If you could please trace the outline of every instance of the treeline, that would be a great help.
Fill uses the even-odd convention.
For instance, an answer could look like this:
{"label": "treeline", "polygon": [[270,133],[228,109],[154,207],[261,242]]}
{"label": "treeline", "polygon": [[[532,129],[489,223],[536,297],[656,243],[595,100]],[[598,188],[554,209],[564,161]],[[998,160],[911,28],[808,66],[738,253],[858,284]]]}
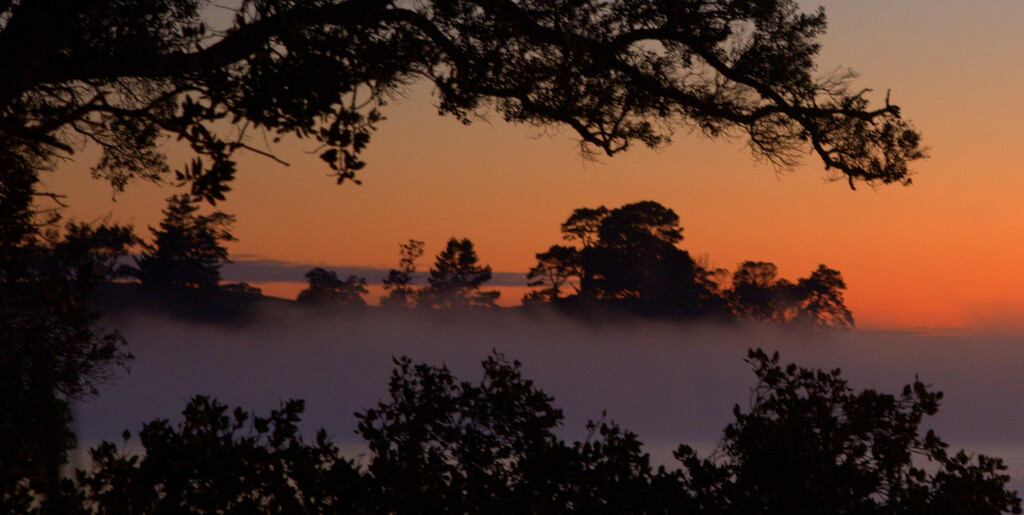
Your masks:
{"label": "treeline", "polygon": [[[846,286],[841,273],[822,264],[807,277],[792,281],[778,277],[774,263],[745,261],[734,271],[703,265],[677,246],[684,239],[676,212],[650,200],[611,209],[605,207],[576,209],[560,227],[567,245],[555,245],[536,255],[537,263],[526,276],[532,291],[524,296],[523,305],[550,304],[570,313],[589,313],[597,309],[685,319],[750,320],[845,328],[853,328],[854,320],[842,297]],[[415,286],[416,260],[423,255],[423,241],[412,240],[400,246],[400,263],[383,281],[385,293],[381,300],[381,306],[450,308],[493,307],[500,292],[480,289],[492,277],[490,266],[482,266],[470,240],[453,238],[436,258],[424,286]],[[299,295],[299,300],[365,306],[366,279],[354,276],[343,281],[334,274],[318,268],[308,273],[309,287]]]}
{"label": "treeline", "polygon": [[[844,328],[854,327],[854,318],[844,302],[845,282],[840,272],[823,265],[795,281],[780,278],[774,263],[747,260],[732,270],[711,267],[678,246],[683,239],[678,214],[654,201],[642,201],[611,209],[604,207],[576,209],[561,226],[564,242],[536,255],[537,263],[525,277],[531,290],[523,299],[524,306],[550,305],[565,312],[587,315],[599,310],[684,319],[745,320]],[[134,244],[143,249],[132,265],[124,265],[108,271],[111,276],[134,278],[146,291],[226,291],[260,296],[260,290],[245,283],[220,284],[220,267],[229,261],[225,243],[234,240],[229,230],[235,218],[220,212],[199,216],[197,202],[185,194],[170,197],[160,226],[150,229],[153,242],[147,243],[134,236],[129,228],[110,226],[103,229],[118,236],[123,255]],[[384,293],[380,300],[381,307],[462,308],[496,307],[500,292],[483,288],[493,275],[491,267],[481,263],[471,240],[451,238],[426,273],[426,284],[418,284],[417,261],[424,255],[424,242],[413,239],[401,245],[399,265],[383,278]],[[367,278],[351,275],[342,280],[335,272],[316,267],[305,274],[309,285],[296,298],[302,304],[366,307]]]}
{"label": "treeline", "polygon": [[[675,468],[653,466],[637,435],[608,422],[591,423],[586,440],[568,443],[554,434],[564,418],[552,398],[521,375],[519,365],[496,355],[486,359],[481,383],[460,381],[446,369],[399,359],[389,382],[390,399],[358,414],[358,429],[370,449],[363,459],[345,458],[322,430],[310,441],[299,436],[302,401],[290,401],[264,418],[200,397],[190,403],[179,426],[162,419],[147,423],[138,434],[144,453],[128,453],[125,446],[106,441],[91,451],[90,468],[64,476],[75,441],[70,403],[97,394],[97,385],[115,378],[131,359],[122,336],[98,327],[101,316],[85,299],[91,287],[113,276],[161,277],[139,271],[171,236],[214,226],[221,217],[200,219],[186,198],[171,203],[177,222],[154,229],[155,241],[127,270],[119,263],[136,239],[128,228],[70,223],[62,233],[41,231],[28,201],[3,203],[0,254],[0,392],[0,512],[9,513],[494,513],[1019,513],[1021,500],[1008,486],[1005,463],[997,458],[951,451],[936,434],[919,430],[923,418],[937,413],[942,396],[917,381],[896,395],[852,390],[837,372],[780,365],[778,357],[755,351],[748,358],[757,379],[748,408],[734,408],[735,421],[725,428],[718,450],[708,457],[683,444],[677,448]],[[199,273],[165,287],[203,290],[215,274]],[[7,199],[30,198],[31,186],[2,183],[0,191]],[[216,266],[218,252],[188,254],[180,262]],[[400,273],[391,277],[392,293],[409,284]],[[576,250],[603,246],[599,239]]]}
{"label": "treeline", "polygon": [[564,416],[549,396],[520,374],[520,365],[495,354],[483,361],[483,379],[477,384],[457,380],[447,369],[399,359],[389,381],[390,398],[355,415],[370,453],[359,459],[345,458],[321,429],[312,440],[302,439],[297,428],[304,406],[301,401],[288,401],[265,418],[229,407],[207,397],[193,397],[176,428],[162,418],[144,425],[139,434],[144,453],[126,453],[126,445],[105,442],[90,451],[93,465],[63,483],[66,513],[464,513],[703,513],[726,514],[773,513],[1020,513],[1021,499],[1008,486],[1002,459],[951,451],[934,432],[920,433],[921,419],[936,413],[942,396],[916,381],[897,395],[851,389],[837,370],[825,371],[780,364],[778,356],[751,350],[747,359],[758,379],[748,408],[734,407],[735,421],[727,426],[716,451],[705,457],[684,443],[674,451],[675,467],[653,466],[637,435],[609,421],[589,422],[587,439],[570,443],[554,435]]}
{"label": "treeline", "polygon": [[[394,308],[401,307],[449,308],[458,309],[477,307],[495,307],[501,292],[481,290],[482,285],[492,278],[492,270],[490,266],[481,265],[473,244],[469,239],[458,239],[452,238],[436,257],[434,265],[430,268],[426,286],[417,287],[414,283],[416,276],[416,260],[423,256],[424,242],[416,240],[400,245],[400,261],[398,269],[392,269],[383,281],[385,292],[380,301],[381,306]],[[353,306],[365,306],[366,279],[352,275],[343,281],[334,273],[316,267],[305,275],[310,285],[298,295],[298,301],[322,304],[326,303]]]}
{"label": "treeline", "polygon": [[701,264],[677,246],[683,239],[678,214],[654,201],[642,201],[611,209],[604,207],[576,209],[560,228],[567,245],[555,245],[536,255],[537,263],[527,275],[534,290],[524,298],[524,303],[557,303],[571,307],[604,305],[641,313],[689,318],[745,319],[849,328],[854,326],[853,316],[844,303],[842,291],[847,287],[839,271],[821,265],[808,276],[793,282],[777,277],[777,268],[773,263],[744,261],[734,272]]}

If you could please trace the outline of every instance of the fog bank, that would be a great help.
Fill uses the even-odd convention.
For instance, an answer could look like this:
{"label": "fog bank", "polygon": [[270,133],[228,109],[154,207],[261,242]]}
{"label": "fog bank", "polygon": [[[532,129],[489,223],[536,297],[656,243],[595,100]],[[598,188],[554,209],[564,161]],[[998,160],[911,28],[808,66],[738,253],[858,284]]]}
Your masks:
{"label": "fog bank", "polygon": [[824,368],[839,367],[854,388],[874,388],[894,394],[917,376],[946,394],[939,414],[924,422],[954,447],[996,454],[1009,462],[1017,486],[1024,469],[1024,375],[1024,337],[1012,335],[966,335],[871,331],[822,333],[750,326],[728,328],[639,321],[585,323],[552,315],[532,315],[505,310],[469,313],[394,312],[376,309],[341,313],[325,313],[285,307],[264,313],[246,325],[197,324],[157,316],[126,312],[109,316],[106,325],[124,333],[136,358],[130,374],[103,388],[99,397],[76,407],[76,429],[84,446],[105,439],[117,441],[124,428],[136,432],[144,421],[160,418],[180,419],[180,412],[191,395],[209,394],[228,404],[266,413],[287,398],[304,398],[307,410],[302,425],[305,435],[323,426],[349,455],[362,451],[353,414],[384,398],[394,355],[407,355],[416,361],[447,365],[461,379],[476,381],[481,377],[480,362],[493,348],[523,363],[524,375],[553,397],[567,417],[560,434],[568,439],[584,439],[586,420],[606,417],[637,433],[657,462],[670,462],[670,451],[681,442],[710,449],[732,417],[733,404],[747,405],[754,377],[743,360],[749,347],[780,351],[783,361]]}

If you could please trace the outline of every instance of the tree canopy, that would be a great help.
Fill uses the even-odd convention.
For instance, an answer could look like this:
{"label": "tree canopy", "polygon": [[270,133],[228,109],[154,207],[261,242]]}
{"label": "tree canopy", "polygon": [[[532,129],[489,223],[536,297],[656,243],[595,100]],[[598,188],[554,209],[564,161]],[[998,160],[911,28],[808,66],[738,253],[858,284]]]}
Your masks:
{"label": "tree canopy", "polygon": [[105,514],[188,510],[205,513],[245,512],[374,513],[681,513],[741,514],[754,513],[984,513],[1021,512],[1019,495],[1008,488],[1005,462],[994,457],[951,451],[936,433],[919,429],[925,418],[938,412],[942,395],[916,380],[896,395],[869,390],[853,391],[837,370],[826,371],[781,364],[778,357],[756,349],[747,355],[756,378],[748,410],[737,406],[713,457],[701,458],[686,444],[676,450],[677,466],[654,467],[638,436],[610,422],[590,422],[587,439],[570,443],[556,435],[564,417],[553,398],[524,376],[520,364],[496,353],[485,360],[480,382],[461,381],[446,368],[396,358],[386,398],[357,414],[358,431],[370,448],[363,460],[346,460],[321,429],[312,440],[303,440],[297,426],[304,406],[301,401],[287,401],[267,417],[257,417],[204,397],[193,398],[176,428],[165,420],[150,421],[139,434],[145,453],[129,454],[107,441],[92,450],[92,470],[78,470],[75,497],[83,506]]}
{"label": "tree canopy", "polygon": [[917,379],[896,395],[871,390],[854,391],[842,377],[839,369],[819,370],[781,364],[778,353],[770,355],[761,350],[751,350],[747,359],[757,379],[748,408],[734,407],[735,422],[726,427],[715,458],[699,459],[693,449],[684,445],[675,454],[685,469],[684,479],[705,511],[720,513],[1021,513],[1019,494],[1007,489],[1006,466],[1000,458],[949,451],[947,444],[932,430],[921,431],[922,420],[937,413],[943,395]]}
{"label": "tree canopy", "polygon": [[305,273],[309,286],[298,294],[297,301],[301,303],[316,304],[333,304],[356,307],[365,307],[366,303],[363,296],[367,294],[366,279],[351,275],[344,281],[338,278],[337,273],[317,267]]}
{"label": "tree canopy", "polygon": [[254,145],[254,135],[266,130],[273,139],[288,134],[317,141],[321,158],[335,171],[338,181],[352,180],[363,165],[360,156],[379,120],[386,100],[420,77],[434,84],[440,112],[466,120],[490,110],[517,124],[566,126],[577,134],[584,151],[615,154],[637,143],[654,147],[666,144],[674,132],[694,129],[708,137],[743,136],[755,156],[789,168],[808,152],[816,154],[834,179],[870,183],[910,183],[909,163],[924,156],[918,133],[885,94],[884,104],[871,106],[867,90],[853,87],[854,72],[818,73],[815,62],[827,21],[823,9],[803,13],[794,0],[713,0],[640,2],[633,0],[438,0],[410,3],[387,0],[242,0],[232,8],[206,0],[0,1],[0,140],[8,150],[36,164],[49,164],[89,142],[104,151],[93,172],[121,188],[134,177],[161,178],[171,169],[157,145],[167,136],[186,141],[198,157],[176,172],[176,178],[210,201],[222,199],[235,172],[233,154],[243,149],[272,154]]}
{"label": "tree canopy", "polygon": [[198,200],[188,195],[173,195],[168,200],[159,228],[150,228],[153,238],[152,244],[144,244],[144,250],[136,260],[137,267],[135,273],[143,287],[150,289],[167,288],[192,288],[212,290],[218,287],[221,278],[220,267],[228,261],[228,251],[223,243],[235,240],[228,230],[234,221],[234,217],[219,211],[206,215],[198,215]]}
{"label": "tree canopy", "polygon": [[781,323],[797,323],[820,327],[853,328],[855,319],[845,305],[842,292],[847,286],[839,271],[821,265],[807,277],[794,282],[777,278],[777,268],[773,263],[748,261],[740,263],[730,279],[728,270],[711,268],[699,263],[677,245],[683,240],[679,217],[673,210],[653,201],[640,201],[612,209],[603,206],[576,209],[561,226],[564,239],[576,246],[552,245],[548,251],[536,254],[537,264],[527,274],[528,285],[535,289],[523,297],[524,304],[554,303],[564,307],[577,308],[597,305],[657,316],[750,320]]}
{"label": "tree canopy", "polygon": [[483,266],[479,264],[479,260],[471,240],[451,238],[447,243],[445,249],[436,256],[435,264],[430,268],[428,280],[429,286],[419,291],[417,300],[418,306],[450,308],[485,307],[494,307],[501,292],[495,291],[481,291],[480,287],[492,278],[492,271],[489,265]]}

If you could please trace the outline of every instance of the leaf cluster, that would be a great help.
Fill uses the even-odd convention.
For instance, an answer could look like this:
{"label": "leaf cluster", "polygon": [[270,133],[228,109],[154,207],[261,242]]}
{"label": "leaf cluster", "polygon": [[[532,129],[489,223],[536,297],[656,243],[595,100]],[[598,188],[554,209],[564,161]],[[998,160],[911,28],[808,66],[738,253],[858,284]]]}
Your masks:
{"label": "leaf cluster", "polygon": [[[382,117],[383,105],[415,80],[426,79],[434,84],[440,111],[467,122],[490,109],[510,122],[568,128],[578,135],[584,153],[618,153],[637,143],[654,147],[666,144],[677,130],[695,130],[711,137],[744,137],[755,156],[789,170],[808,152],[816,154],[835,179],[872,184],[910,183],[910,163],[925,156],[919,134],[887,97],[883,106],[871,107],[865,90],[852,90],[853,72],[816,76],[816,59],[826,22],[823,10],[802,13],[794,0],[769,1],[505,0],[436,0],[410,3],[374,0],[246,0],[229,7],[205,0],[103,0],[87,2],[0,2],[0,58],[6,78],[0,86],[0,139],[10,151],[41,163],[52,163],[90,142],[103,150],[93,172],[120,188],[134,178],[161,180],[171,169],[158,147],[169,138],[187,143],[196,157],[173,176],[209,202],[222,201],[235,174],[235,153],[247,151],[274,157],[273,143],[288,135],[310,140],[339,182],[354,181],[364,163],[361,157]],[[209,13],[226,11],[230,22]]]}

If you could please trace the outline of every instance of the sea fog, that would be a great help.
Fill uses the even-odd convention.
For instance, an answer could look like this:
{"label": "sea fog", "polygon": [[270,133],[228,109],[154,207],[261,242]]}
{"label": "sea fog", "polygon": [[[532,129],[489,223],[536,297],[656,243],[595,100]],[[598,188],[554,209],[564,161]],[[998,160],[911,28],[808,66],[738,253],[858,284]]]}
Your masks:
{"label": "sea fog", "polygon": [[448,366],[458,378],[477,382],[482,375],[480,363],[493,349],[522,363],[524,375],[551,396],[567,416],[559,435],[571,441],[586,438],[585,422],[605,417],[638,434],[655,463],[674,466],[671,453],[681,442],[709,452],[731,420],[733,404],[748,405],[754,377],[744,359],[750,347],[780,352],[782,361],[809,367],[840,368],[853,387],[896,393],[916,376],[945,394],[939,414],[924,421],[923,428],[933,428],[953,447],[1000,456],[1010,465],[1014,488],[1024,488],[1024,336],[1009,334],[879,331],[820,332],[756,326],[727,327],[644,321],[585,321],[548,314],[530,314],[506,310],[474,312],[439,312],[371,310],[327,313],[282,306],[238,323],[200,323],[143,313],[123,312],[109,316],[104,324],[123,333],[135,358],[130,373],[100,388],[99,397],[76,405],[75,424],[82,450],[104,439],[118,442],[124,428],[137,433],[143,422],[163,417],[177,422],[188,399],[195,394],[210,394],[226,404],[267,413],[287,398],[305,399],[306,411],[301,428],[310,437],[323,426],[349,458],[365,452],[353,414],[386,398],[393,356],[407,355],[415,361]]}

